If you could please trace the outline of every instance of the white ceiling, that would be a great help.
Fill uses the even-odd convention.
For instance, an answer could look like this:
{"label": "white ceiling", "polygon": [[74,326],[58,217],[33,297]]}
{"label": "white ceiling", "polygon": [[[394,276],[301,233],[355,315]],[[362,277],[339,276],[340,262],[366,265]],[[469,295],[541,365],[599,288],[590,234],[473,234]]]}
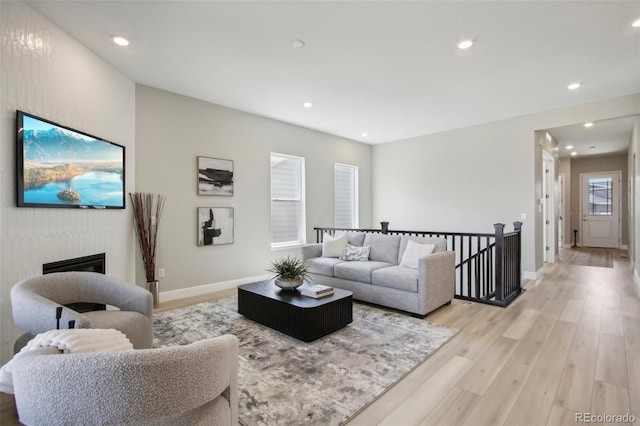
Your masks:
{"label": "white ceiling", "polygon": [[[559,158],[565,158],[570,157],[572,152],[576,152],[576,158],[581,158],[587,156],[594,156],[626,153],[630,144],[634,123],[634,117],[623,117],[614,119],[604,120],[594,122],[592,127],[585,127],[583,123],[546,130],[559,144]],[[573,146],[570,150],[566,146]]]}
{"label": "white ceiling", "polygon": [[[136,82],[336,135],[373,144],[403,139],[541,111],[640,93],[640,29],[630,26],[640,15],[639,1],[372,1],[253,1],[55,1],[29,0],[27,2]],[[115,34],[127,36],[132,44],[126,48],[117,47],[109,38]],[[475,38],[476,44],[466,52],[456,49],[457,42],[464,38]],[[567,85],[577,80],[584,84],[578,91],[568,91]],[[292,39],[304,39],[306,48],[291,48]],[[308,100],[315,105],[307,110],[301,105]]]}

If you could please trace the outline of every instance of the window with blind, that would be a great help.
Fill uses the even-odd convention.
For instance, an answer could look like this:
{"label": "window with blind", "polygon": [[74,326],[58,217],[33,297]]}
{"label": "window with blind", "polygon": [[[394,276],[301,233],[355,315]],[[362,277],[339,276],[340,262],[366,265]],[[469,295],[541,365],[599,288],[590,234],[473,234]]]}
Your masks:
{"label": "window with blind", "polygon": [[358,228],[358,167],[350,165],[334,163],[334,219],[336,228]]}
{"label": "window with blind", "polygon": [[272,247],[302,244],[306,242],[305,228],[304,175],[304,158],[281,154],[271,153],[271,243]]}

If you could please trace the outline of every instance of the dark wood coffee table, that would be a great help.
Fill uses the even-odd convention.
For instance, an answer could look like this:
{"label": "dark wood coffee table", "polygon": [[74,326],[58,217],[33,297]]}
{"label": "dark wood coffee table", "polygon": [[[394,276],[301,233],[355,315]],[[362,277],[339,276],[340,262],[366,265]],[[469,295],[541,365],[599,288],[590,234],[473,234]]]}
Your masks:
{"label": "dark wood coffee table", "polygon": [[[248,318],[291,336],[306,342],[312,341],[339,329],[352,322],[352,292],[336,288],[332,295],[317,299],[301,295],[299,291],[282,290],[270,280],[238,286],[238,312]],[[305,283],[298,290],[310,284]]]}

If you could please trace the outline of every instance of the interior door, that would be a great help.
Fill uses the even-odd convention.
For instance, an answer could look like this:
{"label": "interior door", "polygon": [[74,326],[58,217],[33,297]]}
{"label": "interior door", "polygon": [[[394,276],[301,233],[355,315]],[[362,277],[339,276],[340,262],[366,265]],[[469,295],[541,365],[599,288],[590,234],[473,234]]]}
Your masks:
{"label": "interior door", "polygon": [[555,257],[557,244],[555,234],[556,221],[555,218],[555,194],[554,190],[555,168],[555,158],[543,150],[543,180],[542,184],[543,196],[543,250],[544,248],[543,256],[544,262],[551,263],[555,262]]}
{"label": "interior door", "polygon": [[565,224],[564,220],[565,214],[565,206],[564,202],[565,196],[565,174],[560,174],[558,178],[559,189],[558,212],[558,248],[564,248],[564,242]]}
{"label": "interior door", "polygon": [[581,196],[582,236],[581,241],[583,246],[617,248],[619,244],[620,235],[620,172],[607,172],[605,173],[591,173],[581,174]]}

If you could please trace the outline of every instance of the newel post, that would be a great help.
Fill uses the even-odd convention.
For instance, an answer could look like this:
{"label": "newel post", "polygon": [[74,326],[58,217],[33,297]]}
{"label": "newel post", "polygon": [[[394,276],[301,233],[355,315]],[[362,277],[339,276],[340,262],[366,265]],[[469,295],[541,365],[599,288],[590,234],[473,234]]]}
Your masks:
{"label": "newel post", "polygon": [[498,223],[494,224],[495,234],[495,281],[496,301],[504,301],[504,281],[503,283],[504,266],[503,262],[504,256],[504,224]]}
{"label": "newel post", "polygon": [[380,222],[383,235],[384,234],[388,234],[388,230],[389,222],[387,221],[383,221],[381,222]]}
{"label": "newel post", "polygon": [[517,284],[518,292],[520,292],[522,283],[521,268],[521,260],[522,246],[521,248],[522,234],[521,232],[522,228],[522,222],[518,221],[513,222],[514,228],[518,235],[517,240],[517,262],[516,266],[517,272]]}

